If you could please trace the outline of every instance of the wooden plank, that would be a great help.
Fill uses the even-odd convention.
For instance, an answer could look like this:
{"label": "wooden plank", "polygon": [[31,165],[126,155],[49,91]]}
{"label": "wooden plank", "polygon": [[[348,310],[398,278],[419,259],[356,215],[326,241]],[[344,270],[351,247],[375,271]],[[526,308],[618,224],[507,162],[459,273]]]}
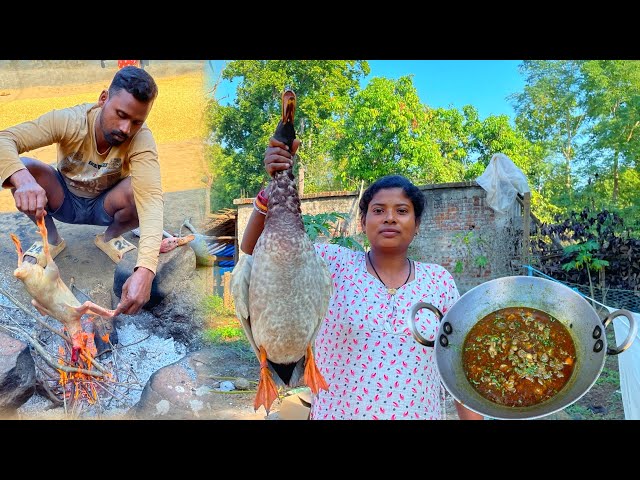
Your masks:
{"label": "wooden plank", "polygon": [[223,275],[223,303],[224,307],[230,309],[234,308],[233,301],[230,289],[231,276],[231,272],[225,272]]}
{"label": "wooden plank", "polygon": [[523,195],[523,244],[522,259],[523,265],[529,265],[530,259],[530,231],[531,215],[530,208],[531,196],[530,192],[525,192]]}

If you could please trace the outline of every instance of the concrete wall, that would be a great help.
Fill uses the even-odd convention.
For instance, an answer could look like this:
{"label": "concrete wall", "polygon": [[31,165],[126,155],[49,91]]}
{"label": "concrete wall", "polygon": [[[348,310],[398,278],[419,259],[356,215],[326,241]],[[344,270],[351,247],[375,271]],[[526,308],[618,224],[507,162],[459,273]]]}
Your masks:
{"label": "concrete wall", "polygon": [[[409,254],[414,260],[440,264],[453,274],[461,294],[477,285],[491,279],[520,273],[519,265],[522,248],[523,220],[521,207],[517,202],[508,214],[498,214],[486,204],[486,192],[475,182],[462,182],[420,186],[426,198],[427,205],[423,214],[420,232],[410,247]],[[355,219],[357,210],[358,192],[326,192],[319,194],[304,195],[300,201],[303,214],[316,214],[326,212],[348,213]],[[253,209],[251,198],[234,200],[238,208],[237,235],[239,245],[249,217]],[[352,236],[359,230],[359,220],[349,222],[349,231]],[[486,265],[482,267],[476,264],[482,257],[486,258]]]}

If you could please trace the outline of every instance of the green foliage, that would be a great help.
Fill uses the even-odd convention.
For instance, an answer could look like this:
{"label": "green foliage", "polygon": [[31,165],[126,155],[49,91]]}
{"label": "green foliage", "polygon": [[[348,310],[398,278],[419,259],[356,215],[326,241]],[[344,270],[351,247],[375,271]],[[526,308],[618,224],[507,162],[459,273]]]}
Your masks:
{"label": "green foliage", "polygon": [[[573,171],[578,147],[577,143],[584,134],[587,122],[582,101],[584,93],[581,87],[580,61],[544,61],[526,61],[522,63],[521,70],[526,82],[524,91],[510,96],[517,114],[516,125],[531,142],[540,146],[540,159],[547,159],[546,165],[541,169],[539,181],[540,187],[550,180],[554,185],[547,185],[546,195],[567,194],[570,200],[573,187]],[[555,161],[558,170],[553,175],[549,175]]]}
{"label": "green foliage", "polygon": [[[588,420],[608,420],[612,419],[619,420],[624,420],[624,409],[621,396],[619,371],[615,356],[607,356],[605,365],[592,388],[577,402],[567,407],[565,411],[574,418]],[[615,335],[613,335],[613,329],[607,329],[607,342],[615,342]],[[597,406],[606,408],[606,413],[595,413],[589,406]]]}
{"label": "green foliage", "polygon": [[222,316],[232,316],[236,314],[233,309],[226,308],[223,303],[223,299],[221,297],[214,295],[209,295],[204,298],[201,306],[205,314],[205,315]]}
{"label": "green foliage", "polygon": [[619,386],[620,382],[620,377],[618,369],[608,368],[604,367],[598,379],[598,383],[608,383]]}
{"label": "green foliage", "polygon": [[463,273],[464,271],[464,262],[461,260],[456,260],[455,266],[454,269],[454,273],[459,275]]}
{"label": "green foliage", "polygon": [[598,271],[610,263],[606,260],[600,259],[593,256],[593,252],[596,252],[600,250],[600,245],[595,240],[589,240],[582,243],[570,245],[564,247],[564,252],[568,257],[574,253],[578,254],[570,261],[563,264],[562,269],[568,271],[574,269],[579,270],[586,268],[593,271]]}
{"label": "green foliage", "polygon": [[547,61],[524,61],[520,67],[525,79],[525,90],[510,96],[517,114],[516,124],[529,140],[539,146],[541,154],[537,156],[540,172],[539,181],[532,181],[533,186],[544,198],[546,202],[566,213],[586,206],[620,212],[624,211],[632,219],[638,218],[634,205],[639,205],[639,191],[634,185],[634,178],[625,172],[638,169],[637,159],[640,155],[639,123],[640,113],[640,62],[629,60],[573,60]]}
{"label": "green foliage", "polygon": [[205,328],[202,334],[203,341],[207,344],[214,345],[223,345],[232,349],[236,353],[240,360],[252,361],[256,360],[255,354],[241,327],[227,325],[214,328]]}
{"label": "green foliage", "polygon": [[229,62],[222,73],[223,79],[239,80],[234,104],[223,106],[213,99],[208,106],[207,119],[210,130],[208,157],[212,170],[211,202],[215,209],[232,206],[233,198],[252,196],[266,183],[263,161],[264,149],[277,124],[281,110],[280,95],[284,85],[291,85],[297,93],[296,130],[301,143],[297,165],[305,165],[305,192],[356,188],[363,180],[369,183],[386,174],[401,173],[417,184],[424,184],[472,180],[482,173],[492,154],[499,151],[509,155],[526,174],[537,175],[543,167],[538,150],[509,125],[507,116],[491,116],[481,122],[473,105],[461,109],[432,109],[422,104],[410,76],[394,80],[373,77],[362,91],[358,83],[369,71],[367,61],[316,61],[244,60]]}
{"label": "green foliage", "polygon": [[484,252],[484,248],[487,243],[485,240],[473,231],[454,235],[453,247],[454,255],[459,255],[461,258],[456,259],[453,273],[460,275],[465,272],[466,268],[474,267],[479,269],[480,273],[488,264],[488,257]]}
{"label": "green foliage", "polygon": [[531,194],[531,212],[543,223],[552,223],[556,217],[565,213],[565,210],[551,203],[549,199],[532,189]]}
{"label": "green foliage", "polygon": [[591,60],[583,62],[582,67],[586,97],[584,102],[587,114],[592,123],[590,143],[591,149],[609,171],[613,182],[611,201],[618,203],[620,168],[633,165],[640,154],[640,138],[638,134],[638,118],[640,118],[640,62],[628,60]]}
{"label": "green foliage", "polygon": [[340,176],[345,185],[352,188],[361,180],[370,183],[382,176],[394,173],[400,173],[419,183],[437,183],[462,179],[462,166],[458,158],[443,158],[433,127],[436,117],[421,104],[411,77],[402,77],[397,80],[382,78],[373,78],[366,87],[355,95],[349,105],[349,110],[344,122],[343,135],[338,139],[332,152],[340,166]]}
{"label": "green foliage", "polygon": [[619,173],[619,185],[617,201],[612,201],[614,186],[614,180],[612,175],[608,175],[606,171],[595,169],[585,172],[589,179],[585,186],[577,190],[576,201],[580,204],[589,206],[592,210],[606,210],[617,213],[620,217],[625,219],[625,226],[633,236],[640,237],[640,203],[637,198],[640,191],[640,171],[635,168],[627,167],[621,167]]}
{"label": "green foliage", "polygon": [[330,238],[332,235],[330,229],[335,228],[337,221],[345,218],[345,214],[334,212],[329,212],[327,213],[322,213],[314,215],[303,214],[302,218],[305,230],[312,242],[316,240],[319,234]]}
{"label": "green foliage", "polygon": [[362,245],[354,237],[342,235],[336,235],[332,234],[332,230],[336,230],[337,224],[339,220],[343,220],[347,218],[347,214],[335,212],[329,212],[313,215],[306,214],[302,215],[305,230],[311,241],[315,241],[320,234],[329,238],[329,243],[336,244],[354,250],[364,250]]}
{"label": "green foliage", "polygon": [[479,268],[481,269],[487,266],[488,262],[488,257],[484,255],[480,255],[474,258],[474,265]]}
{"label": "green foliage", "polygon": [[494,154],[502,153],[509,157],[523,172],[528,178],[529,183],[536,185],[543,169],[539,161],[540,149],[526,139],[521,132],[512,128],[506,115],[490,116],[483,121],[477,119],[474,107],[465,107],[468,118],[466,126],[466,132],[469,137],[469,151],[479,164],[486,168]]}
{"label": "green foliage", "polygon": [[357,241],[354,237],[350,236],[338,236],[330,239],[329,243],[336,244],[343,247],[348,248],[355,251],[364,251],[364,248],[362,244]]}
{"label": "green foliage", "polygon": [[213,210],[231,206],[234,198],[252,196],[267,182],[263,162],[264,150],[280,116],[280,96],[284,85],[291,85],[299,96],[295,128],[301,141],[299,165],[305,165],[305,192],[356,188],[363,180],[369,183],[388,173],[401,173],[417,184],[423,184],[474,180],[483,172],[493,154],[503,152],[525,173],[532,193],[532,212],[545,223],[558,213],[566,213],[586,206],[614,211],[626,217],[633,231],[640,231],[640,122],[640,62],[628,60],[595,60],[526,61],[520,66],[525,82],[524,89],[510,96],[517,114],[514,128],[507,116],[490,116],[482,120],[473,104],[459,109],[432,108],[421,103],[410,75],[398,79],[372,78],[363,90],[358,85],[370,71],[366,61],[280,60],[242,60],[229,62],[223,72],[224,79],[239,81],[233,105],[222,106],[212,99],[206,113],[210,129],[207,156],[212,171],[211,200]]}
{"label": "green foliage", "polygon": [[226,325],[221,327],[205,329],[203,333],[203,337],[206,342],[213,343],[218,343],[241,340],[245,339],[245,335],[241,326],[237,325]]}
{"label": "green foliage", "polygon": [[600,244],[594,240],[589,240],[585,242],[564,247],[564,253],[568,256],[576,253],[575,257],[570,261],[562,265],[563,270],[568,271],[575,269],[579,271],[585,268],[587,272],[589,282],[591,299],[595,297],[591,273],[591,271],[597,272],[609,265],[608,261],[594,256],[593,252],[600,251]]}

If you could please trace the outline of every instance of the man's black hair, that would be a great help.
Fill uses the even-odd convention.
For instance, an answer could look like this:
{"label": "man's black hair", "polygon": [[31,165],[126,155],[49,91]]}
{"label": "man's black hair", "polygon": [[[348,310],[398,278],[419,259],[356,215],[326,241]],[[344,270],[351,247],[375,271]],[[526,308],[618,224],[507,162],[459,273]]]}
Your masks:
{"label": "man's black hair", "polygon": [[114,77],[109,88],[109,95],[113,96],[119,91],[123,89],[129,93],[139,101],[147,103],[154,100],[158,93],[158,88],[154,80],[149,73],[142,69],[134,66],[126,66],[118,71]]}

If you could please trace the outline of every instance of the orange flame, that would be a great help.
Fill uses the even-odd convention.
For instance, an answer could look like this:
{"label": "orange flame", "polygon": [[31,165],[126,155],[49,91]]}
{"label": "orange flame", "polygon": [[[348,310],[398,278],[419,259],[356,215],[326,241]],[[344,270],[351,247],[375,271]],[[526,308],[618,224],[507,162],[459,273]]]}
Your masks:
{"label": "orange flame", "polygon": [[[63,388],[65,398],[69,399],[73,396],[74,402],[81,398],[85,400],[91,405],[97,402],[98,398],[98,394],[94,377],[80,372],[65,372],[64,370],[58,369],[60,376],[59,383]],[[91,370],[97,350],[94,339],[94,334],[81,331],[76,334],[72,339],[73,349],[78,349],[78,355],[77,360],[73,366],[82,369]],[[67,353],[63,347],[59,347],[60,358],[58,360],[59,364],[64,365],[67,363],[64,359]],[[110,377],[110,374],[106,374],[105,377]]]}

